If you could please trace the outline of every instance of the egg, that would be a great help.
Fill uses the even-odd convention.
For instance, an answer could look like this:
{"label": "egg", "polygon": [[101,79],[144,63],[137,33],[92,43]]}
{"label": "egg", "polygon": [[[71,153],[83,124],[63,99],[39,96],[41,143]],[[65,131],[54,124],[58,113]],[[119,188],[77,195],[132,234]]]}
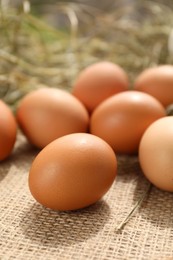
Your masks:
{"label": "egg", "polygon": [[87,110],[79,100],[69,93],[63,90],[58,89],[54,88],[45,87],[33,91],[26,95],[22,100],[17,110],[16,116],[20,127],[30,142],[37,147],[41,149],[51,142],[57,138],[67,134],[78,132],[88,132],[89,116]]}
{"label": "egg", "polygon": [[144,132],[149,125],[156,120],[162,117],[167,116],[165,110],[161,103],[153,97],[147,94],[141,92],[135,91],[126,91],[115,95],[102,102],[94,111],[91,117],[90,124],[90,130],[91,134],[98,136],[107,142],[117,153],[130,154],[137,153],[140,140]]}
{"label": "egg", "polygon": [[173,66],[171,65],[161,65],[156,67],[150,68],[148,68],[141,73],[137,78],[134,85],[134,89],[140,91],[145,92],[153,96],[159,100],[165,107],[173,103]]}
{"label": "egg", "polygon": [[86,207],[96,202],[108,191],[116,177],[117,169],[117,162],[116,157],[112,149],[108,144],[98,137],[85,133],[75,133],[77,134],[72,134],[61,137],[52,142],[41,151],[34,160],[29,173],[29,187],[32,195],[39,203],[54,210],[74,210]]}
{"label": "egg", "polygon": [[113,63],[106,61],[93,64],[89,66],[80,73],[73,87],[72,91],[73,95],[77,97],[86,107],[90,113],[104,100],[114,94],[127,90],[129,84],[127,75],[123,69],[119,66]]}
{"label": "egg", "polygon": [[15,141],[16,141],[17,129],[17,124],[14,116],[12,112],[9,107],[4,101],[0,100],[0,161],[1,161],[7,158],[11,153],[14,147]]}
{"label": "egg", "polygon": [[173,192],[173,134],[173,116],[162,118],[156,121],[148,127],[143,136],[140,143],[139,150],[139,161],[144,174],[149,181],[157,187],[163,190]]}

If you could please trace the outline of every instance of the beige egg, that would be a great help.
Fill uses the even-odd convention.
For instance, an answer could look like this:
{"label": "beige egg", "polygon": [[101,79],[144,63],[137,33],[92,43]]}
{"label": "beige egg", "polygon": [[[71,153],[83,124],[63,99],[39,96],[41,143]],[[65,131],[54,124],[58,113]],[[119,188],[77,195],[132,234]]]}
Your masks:
{"label": "beige egg", "polygon": [[126,92],[119,93],[107,99],[100,104],[94,111],[91,117],[90,124],[90,132],[93,134],[98,136],[104,140],[113,148],[116,153],[121,153],[130,154],[137,153],[140,140],[144,132],[149,125],[156,120],[167,115],[164,108],[158,100],[148,94],[137,91],[124,91]]}
{"label": "beige egg", "polygon": [[56,210],[74,210],[86,207],[94,203],[101,198],[108,191],[116,177],[117,171],[117,162],[116,157],[111,147],[101,139],[93,135],[80,133],[63,136],[52,142],[41,151],[34,160],[29,173],[29,187],[32,195],[38,202],[47,207]]}
{"label": "beige egg", "polygon": [[73,95],[77,97],[86,107],[89,112],[92,112],[102,101],[111,96],[117,93],[127,90],[129,84],[127,75],[121,67],[116,64],[106,61],[93,64],[89,66],[81,72],[77,78],[72,90]]}
{"label": "beige egg", "polygon": [[52,141],[64,135],[72,133],[81,132],[88,132],[89,116],[87,110],[79,100],[69,93],[60,89],[52,88],[41,88],[37,90],[33,91],[24,97],[19,106],[17,110],[17,119],[20,126],[23,132],[31,143],[36,146],[40,148],[44,147]]}
{"label": "beige egg", "polygon": [[140,164],[144,174],[149,181],[157,187],[163,190],[173,192],[173,116],[160,119],[156,121],[148,127],[143,136],[140,143],[139,150],[139,158]]}
{"label": "beige egg", "polygon": [[145,92],[153,96],[159,100],[165,107],[173,103],[173,65],[161,65],[156,67],[150,68],[148,68],[141,73],[137,78],[134,85],[134,89],[140,91]]}

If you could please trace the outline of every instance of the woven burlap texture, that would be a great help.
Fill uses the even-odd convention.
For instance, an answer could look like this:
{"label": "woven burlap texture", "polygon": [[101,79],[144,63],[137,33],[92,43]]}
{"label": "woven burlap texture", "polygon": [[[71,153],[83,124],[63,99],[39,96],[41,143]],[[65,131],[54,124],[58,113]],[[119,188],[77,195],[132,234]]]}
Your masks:
{"label": "woven burlap texture", "polygon": [[116,232],[116,228],[127,215],[146,189],[148,183],[141,171],[139,166],[137,157],[118,156],[118,175],[114,183],[111,188],[101,201],[87,208],[73,212],[58,212],[47,209],[43,207],[34,200],[29,191],[28,186],[28,174],[32,161],[38,152],[31,147],[23,136],[19,134],[16,146],[12,155],[8,160],[1,162],[0,173],[0,260],[15,259],[33,260],[80,259],[90,259],[94,260],[111,259],[155,259],[160,260],[173,259],[173,194],[159,190],[153,186],[149,195],[121,231]]}

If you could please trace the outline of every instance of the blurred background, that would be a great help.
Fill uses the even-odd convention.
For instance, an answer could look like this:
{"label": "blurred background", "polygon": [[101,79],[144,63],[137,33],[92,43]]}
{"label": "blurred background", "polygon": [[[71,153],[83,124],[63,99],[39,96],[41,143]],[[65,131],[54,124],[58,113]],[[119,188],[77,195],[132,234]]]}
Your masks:
{"label": "blurred background", "polygon": [[124,68],[129,76],[132,88],[135,77],[144,69],[159,64],[173,64],[173,0],[159,0],[155,1],[139,0],[90,0],[58,1],[52,0],[48,1],[44,0],[0,0],[0,96],[15,110],[16,105],[23,95],[35,88],[43,84],[51,87],[58,87],[70,90],[79,72],[88,65],[101,60],[108,60],[118,64]]}

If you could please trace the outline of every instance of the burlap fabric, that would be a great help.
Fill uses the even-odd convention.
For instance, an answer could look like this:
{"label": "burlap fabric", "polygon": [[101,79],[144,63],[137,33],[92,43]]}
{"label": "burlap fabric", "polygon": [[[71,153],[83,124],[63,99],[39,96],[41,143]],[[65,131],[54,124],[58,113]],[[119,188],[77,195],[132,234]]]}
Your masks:
{"label": "burlap fabric", "polygon": [[37,260],[74,259],[90,259],[95,260],[108,259],[147,259],[151,260],[155,259],[160,260],[173,259],[173,194],[161,191],[153,186],[150,193],[141,206],[135,213],[121,232],[116,232],[116,228],[129,212],[146,188],[148,183],[142,174],[136,157],[119,157],[118,175],[116,181],[102,200],[94,205],[85,209],[73,212],[57,212],[46,209],[37,203],[31,196],[28,187],[28,172],[32,161],[37,152],[27,142],[23,136],[18,135],[18,140],[13,154],[9,159],[1,163],[0,170],[0,259],[4,260],[11,259]]}

